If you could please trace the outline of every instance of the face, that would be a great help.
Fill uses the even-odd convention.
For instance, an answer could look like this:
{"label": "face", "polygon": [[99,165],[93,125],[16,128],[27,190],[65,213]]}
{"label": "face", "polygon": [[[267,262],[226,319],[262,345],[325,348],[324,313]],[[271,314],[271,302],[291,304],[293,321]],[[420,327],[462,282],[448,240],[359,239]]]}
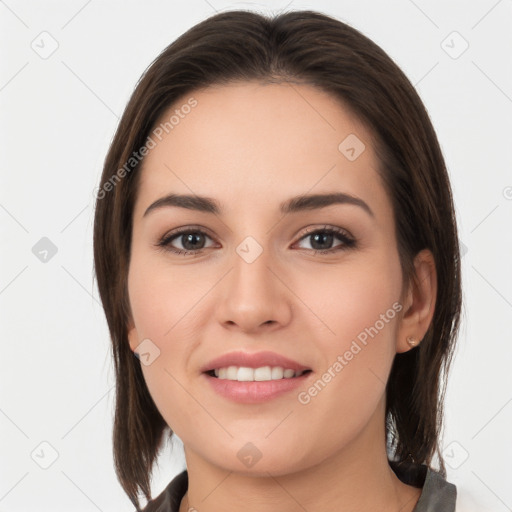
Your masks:
{"label": "face", "polygon": [[[133,230],[128,287],[133,318],[129,334],[131,349],[145,355],[141,366],[148,389],[165,421],[184,443],[186,452],[227,470],[257,474],[283,474],[316,464],[348,448],[369,425],[382,425],[385,385],[397,347],[402,295],[402,279],[391,203],[376,169],[378,165],[369,133],[338,101],[310,85],[240,83],[203,89],[179,101],[161,118],[164,123],[179,109],[170,129],[159,131],[144,161],[133,217]],[[310,371],[288,380],[238,383],[203,373],[213,359],[238,351],[251,355],[266,351],[291,360]],[[198,209],[191,201],[180,206],[168,200],[153,204],[169,194],[205,197],[214,201],[219,210]],[[297,201],[283,213],[279,208],[295,197],[338,194],[339,202]],[[279,360],[247,361],[249,367],[278,366]]]}

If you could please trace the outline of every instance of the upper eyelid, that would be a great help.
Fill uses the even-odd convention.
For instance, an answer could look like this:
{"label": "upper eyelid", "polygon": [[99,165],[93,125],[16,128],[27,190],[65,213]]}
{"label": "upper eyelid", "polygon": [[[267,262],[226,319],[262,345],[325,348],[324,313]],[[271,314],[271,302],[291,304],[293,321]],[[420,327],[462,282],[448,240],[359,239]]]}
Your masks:
{"label": "upper eyelid", "polygon": [[[201,232],[210,238],[215,241],[213,236],[210,234],[208,229],[202,226],[196,226],[192,225],[181,228],[176,228],[176,231],[172,231],[165,234],[160,240],[169,242],[177,238],[181,235],[188,233]],[[343,235],[349,239],[354,240],[353,236],[347,229],[327,224],[316,226],[308,226],[305,232],[296,240],[299,241],[311,234],[316,232],[327,231],[332,231],[339,235]]]}
{"label": "upper eyelid", "polygon": [[317,227],[314,226],[305,228],[306,230],[299,239],[301,239],[306,236],[312,233],[319,231],[333,231],[337,234],[341,234],[345,235],[349,238],[354,238],[353,236],[347,229],[330,225],[325,225]]}
{"label": "upper eyelid", "polygon": [[160,239],[163,240],[174,238],[187,233],[193,233],[200,232],[208,236],[212,239],[214,239],[214,236],[210,234],[209,230],[207,228],[200,226],[195,226],[188,226],[181,228],[177,228],[165,233]]}

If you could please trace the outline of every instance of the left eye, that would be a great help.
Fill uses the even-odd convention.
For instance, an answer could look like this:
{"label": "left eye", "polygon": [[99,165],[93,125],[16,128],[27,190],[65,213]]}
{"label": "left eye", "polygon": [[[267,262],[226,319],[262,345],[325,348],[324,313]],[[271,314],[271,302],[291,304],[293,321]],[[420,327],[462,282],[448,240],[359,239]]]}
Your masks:
{"label": "left eye", "polygon": [[[312,250],[316,252],[333,252],[349,248],[355,246],[355,241],[348,233],[341,229],[337,228],[324,228],[309,231],[299,239],[299,243],[304,240],[310,239],[311,249],[300,247],[300,249]],[[198,229],[192,230],[191,229],[172,233],[163,237],[157,244],[158,247],[179,254],[198,254],[204,249],[209,247],[204,246],[206,239],[213,240],[203,231]],[[176,239],[180,241],[182,248],[175,247],[171,244]],[[335,239],[338,239],[341,243],[334,247],[330,247]]]}
{"label": "left eye", "polygon": [[[343,230],[336,228],[324,228],[310,231],[299,240],[309,240],[312,246],[312,250],[326,252],[326,251],[333,252],[355,246],[355,240]],[[334,239],[338,239],[341,243],[334,247],[325,247],[329,246],[333,243]]]}

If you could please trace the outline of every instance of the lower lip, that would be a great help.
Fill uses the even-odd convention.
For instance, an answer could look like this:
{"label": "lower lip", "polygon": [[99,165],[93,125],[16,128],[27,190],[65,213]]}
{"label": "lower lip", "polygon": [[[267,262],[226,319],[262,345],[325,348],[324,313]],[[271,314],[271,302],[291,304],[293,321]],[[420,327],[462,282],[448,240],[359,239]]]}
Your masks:
{"label": "lower lip", "polygon": [[303,385],[305,381],[313,372],[309,372],[298,377],[266,381],[253,381],[243,382],[213,377],[205,373],[203,375],[209,382],[213,389],[222,396],[238,403],[262,403],[274,399]]}

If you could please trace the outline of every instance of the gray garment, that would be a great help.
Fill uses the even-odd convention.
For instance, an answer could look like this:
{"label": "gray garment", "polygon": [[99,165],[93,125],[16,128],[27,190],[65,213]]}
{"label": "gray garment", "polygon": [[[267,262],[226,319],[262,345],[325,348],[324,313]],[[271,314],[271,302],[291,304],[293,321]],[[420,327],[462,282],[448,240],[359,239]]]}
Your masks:
{"label": "gray garment", "polygon": [[399,465],[391,460],[390,466],[401,481],[407,484],[422,488],[422,492],[413,512],[455,512],[455,508],[457,493],[456,486],[446,481],[443,475],[423,464],[403,463]]}
{"label": "gray garment", "polygon": [[[407,484],[422,488],[422,492],[418,502],[412,512],[455,512],[456,493],[457,493],[455,485],[447,482],[441,474],[431,469],[427,466],[410,463],[403,463],[399,465],[394,462],[390,462],[391,467],[400,480]],[[188,488],[188,474],[186,469],[173,479],[159,496],[149,502],[142,512],[179,512],[180,503]]]}

